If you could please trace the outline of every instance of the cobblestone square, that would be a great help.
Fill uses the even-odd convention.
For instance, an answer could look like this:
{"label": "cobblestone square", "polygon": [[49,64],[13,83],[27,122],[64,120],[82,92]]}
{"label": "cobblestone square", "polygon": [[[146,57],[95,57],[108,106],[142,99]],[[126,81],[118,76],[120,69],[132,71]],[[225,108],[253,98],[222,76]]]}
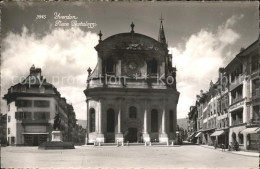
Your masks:
{"label": "cobblestone square", "polygon": [[184,145],[179,147],[153,146],[130,146],[121,147],[103,146],[99,147],[87,146],[77,146],[76,149],[70,150],[40,150],[36,147],[3,147],[1,153],[2,168],[79,168],[158,168],[232,168],[236,169],[241,168],[249,169],[250,168],[258,168],[259,162],[259,158],[235,154],[228,152],[222,152],[218,150],[211,149],[196,145]]}

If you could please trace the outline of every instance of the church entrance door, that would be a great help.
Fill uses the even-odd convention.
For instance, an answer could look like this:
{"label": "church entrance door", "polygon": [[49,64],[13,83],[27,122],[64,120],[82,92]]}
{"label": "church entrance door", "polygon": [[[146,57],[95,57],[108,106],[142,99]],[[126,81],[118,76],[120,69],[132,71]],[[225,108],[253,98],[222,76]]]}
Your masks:
{"label": "church entrance door", "polygon": [[128,139],[130,143],[133,142],[137,142],[137,128],[129,128],[128,131],[129,132]]}

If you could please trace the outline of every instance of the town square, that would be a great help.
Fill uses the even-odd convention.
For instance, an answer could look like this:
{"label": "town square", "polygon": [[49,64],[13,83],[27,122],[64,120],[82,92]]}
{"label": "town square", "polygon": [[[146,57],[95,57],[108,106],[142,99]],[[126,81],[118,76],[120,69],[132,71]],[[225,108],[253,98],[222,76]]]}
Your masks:
{"label": "town square", "polygon": [[111,146],[103,146],[99,147],[89,146],[76,146],[75,149],[69,150],[40,150],[36,147],[6,147],[2,148],[1,156],[2,166],[4,168],[141,168],[145,169],[148,168],[205,168],[218,168],[249,169],[258,168],[259,158],[257,155],[247,154],[236,154],[227,151],[223,152],[219,149],[217,150],[196,145],[187,145],[168,147],[165,145],[152,145],[151,147],[142,145],[132,145],[121,147]]}
{"label": "town square", "polygon": [[0,2],[2,6],[1,15],[2,36],[1,51],[1,105],[0,122],[1,168],[151,168],[259,168],[260,105],[259,52],[259,3],[254,2],[228,3],[217,3],[205,2],[201,3],[143,2],[75,2],[66,2]]}

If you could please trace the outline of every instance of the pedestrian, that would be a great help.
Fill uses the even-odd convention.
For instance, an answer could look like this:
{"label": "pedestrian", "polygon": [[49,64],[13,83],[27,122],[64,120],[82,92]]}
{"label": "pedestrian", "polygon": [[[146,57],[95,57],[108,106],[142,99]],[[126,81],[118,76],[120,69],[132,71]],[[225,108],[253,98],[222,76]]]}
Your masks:
{"label": "pedestrian", "polygon": [[216,150],[217,148],[217,142],[216,140],[214,146]]}
{"label": "pedestrian", "polygon": [[222,142],[221,148],[222,146],[222,151],[225,151],[225,146]]}
{"label": "pedestrian", "polygon": [[232,149],[232,142],[230,142],[230,144],[228,146],[228,151],[231,151]]}

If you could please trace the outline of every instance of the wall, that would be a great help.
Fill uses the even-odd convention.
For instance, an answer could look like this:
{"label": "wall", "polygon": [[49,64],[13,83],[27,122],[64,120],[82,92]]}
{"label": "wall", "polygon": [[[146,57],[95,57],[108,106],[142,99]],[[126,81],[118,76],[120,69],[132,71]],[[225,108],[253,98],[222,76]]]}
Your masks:
{"label": "wall", "polygon": [[[17,128],[16,124],[17,120],[15,118],[15,113],[17,110],[16,105],[15,107],[15,103],[14,101],[10,103],[9,104],[10,108],[9,112],[7,107],[7,140],[9,137],[9,145],[11,142],[11,137],[15,137],[15,144],[17,144],[16,134],[17,132]],[[8,117],[9,115],[11,119],[9,123],[8,121]],[[8,134],[8,129],[10,129],[10,134]]]}
{"label": "wall", "polygon": [[[158,139],[159,135],[162,131],[162,117],[163,107],[165,107],[165,131],[170,139],[175,139],[176,126],[177,120],[176,105],[173,100],[165,100],[165,106],[163,106],[162,94],[155,96],[148,96],[136,97],[134,93],[128,92],[127,94],[120,97],[112,96],[115,95],[121,95],[120,93],[114,92],[113,95],[107,95],[103,93],[103,96],[101,102],[102,106],[102,118],[101,122],[102,126],[102,133],[110,139],[114,137],[113,133],[107,133],[107,110],[110,108],[114,109],[115,115],[115,130],[114,134],[118,132],[118,114],[120,107],[120,101],[121,103],[121,131],[123,134],[130,128],[137,128],[139,133],[144,133],[144,119],[145,103],[144,99],[147,99],[147,130],[150,135],[150,137],[154,139]],[[93,108],[95,109],[96,117],[95,121],[96,123],[96,132],[89,133],[89,139],[95,140],[98,134],[96,134],[99,130],[99,119],[98,121],[99,115],[99,109],[100,105],[98,97],[97,99],[91,98],[93,99],[88,100],[88,105],[89,109]],[[159,130],[155,133],[151,133],[151,109],[157,109],[158,113],[158,124]],[[129,109],[132,105],[137,108],[137,118],[133,119],[129,118]],[[173,117],[173,132],[169,132],[169,111],[172,110],[174,114]],[[89,130],[90,126],[91,125],[87,125]],[[87,123],[90,123],[89,119]]]}

